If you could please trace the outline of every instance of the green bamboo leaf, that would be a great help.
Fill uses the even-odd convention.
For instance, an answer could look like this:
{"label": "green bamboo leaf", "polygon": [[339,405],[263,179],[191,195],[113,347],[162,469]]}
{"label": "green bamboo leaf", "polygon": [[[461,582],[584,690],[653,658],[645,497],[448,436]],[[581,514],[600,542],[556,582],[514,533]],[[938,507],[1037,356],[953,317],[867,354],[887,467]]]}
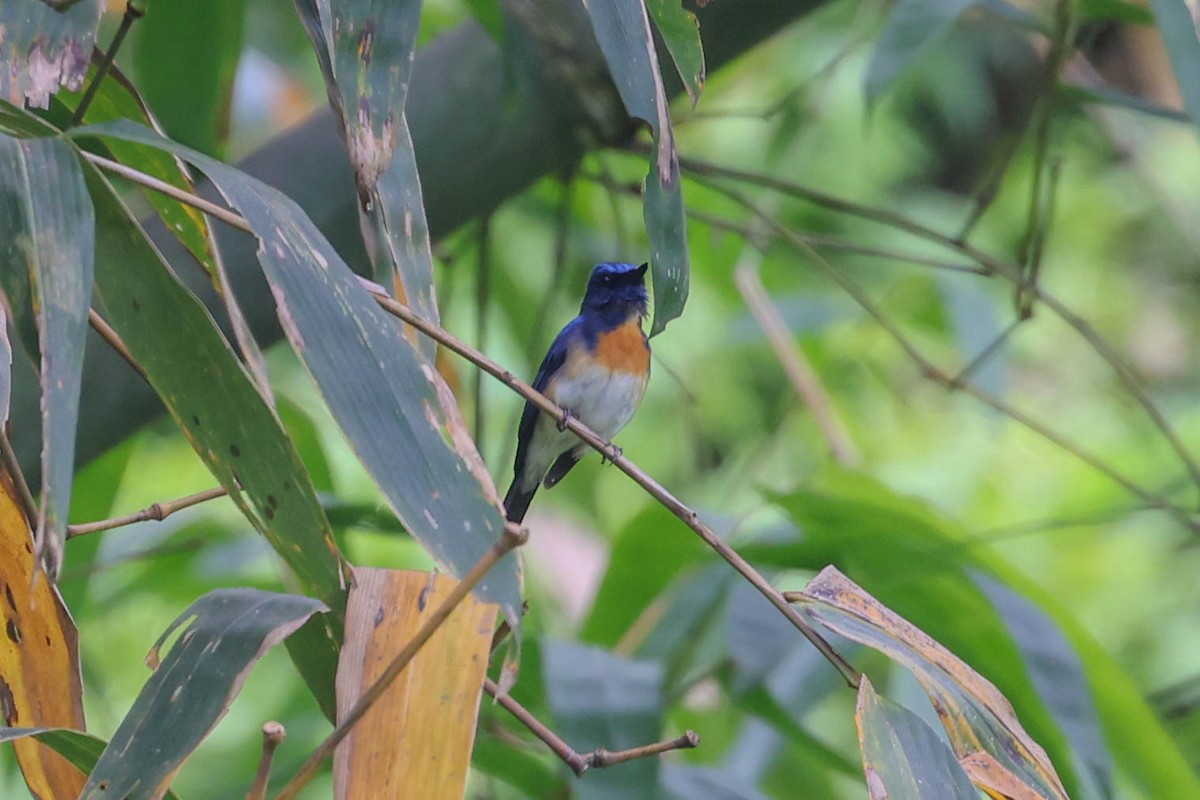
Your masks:
{"label": "green bamboo leaf", "polygon": [[873,800],[902,797],[908,800],[979,800],[979,793],[949,748],[925,722],[912,712],[881,697],[876,693],[869,679],[864,676],[860,685],[855,715],[869,797]]}
{"label": "green bamboo leaf", "polygon": [[242,48],[246,0],[207,0],[203,2],[149,2],[144,16],[135,26],[131,41],[138,85],[170,137],[211,155],[223,155],[228,136],[233,85]]}
{"label": "green bamboo leaf", "polygon": [[[379,309],[359,281],[299,207],[284,195],[235,169],[124,121],[79,130],[72,135],[114,136],[173,151],[203,171],[245,217],[260,239],[259,261],[274,293],[284,331],[316,382],[341,429],[407,529],[448,572],[460,578],[490,549],[504,528],[496,490],[462,422],[455,401],[439,375],[416,353],[401,324]],[[518,620],[521,603],[517,559],[510,553],[482,581],[480,595],[500,605],[511,622]]]}
{"label": "green bamboo leaf", "polygon": [[292,570],[304,591],[320,599],[335,612],[310,622],[289,644],[289,650],[324,711],[332,717],[335,707],[333,687],[347,583],[341,559],[307,471],[275,415],[264,402],[202,304],[182,286],[101,174],[89,167],[88,178],[97,209],[98,226],[96,286],[108,318],[193,447],[243,513]]}
{"label": "green bamboo leaf", "polygon": [[940,38],[946,34],[957,19],[976,0],[898,0],[889,9],[883,31],[873,50],[864,78],[864,87],[868,105],[872,106],[893,84],[907,70]]}
{"label": "green bamboo leaf", "polygon": [[[658,740],[661,732],[664,704],[662,667],[652,662],[626,660],[598,648],[567,642],[543,641],[542,660],[547,699],[558,731],[579,753],[601,747],[610,750],[626,749]],[[591,773],[577,785],[578,796],[584,800],[634,800],[657,797],[659,758],[639,759]]]}
{"label": "green bamboo leaf", "polygon": [[698,20],[694,14],[685,8],[680,0],[646,0],[646,7],[672,58],[693,107],[697,104],[705,82],[706,76],[703,51]]}
{"label": "green bamboo leaf", "polygon": [[669,110],[647,12],[642,0],[584,0],[595,34],[624,105],[630,116],[647,122],[655,135],[650,168],[644,184],[644,217],[650,242],[654,292],[654,314],[650,336],[661,333],[670,321],[681,314],[688,295],[689,263],[678,161]]}
{"label": "green bamboo leaf", "polygon": [[74,466],[75,438],[94,261],[94,214],[77,160],[69,145],[54,139],[16,139],[0,135],[0,263],[5,264],[0,281],[11,303],[20,292],[14,285],[27,277],[40,343],[43,428],[42,473],[42,497],[36,538],[39,554],[52,578],[56,577],[61,563]]}
{"label": "green bamboo leaf", "polygon": [[6,0],[0,7],[0,90],[0,96],[15,106],[21,106],[26,98],[32,107],[46,108],[50,97],[62,86],[77,90],[83,82],[103,7],[101,0],[80,0],[64,11],[57,11],[40,0]]}
{"label": "green bamboo leaf", "polygon": [[[107,744],[104,739],[85,732],[62,728],[8,728],[0,727],[0,742],[6,742],[29,736],[36,739],[60,754],[86,775],[90,774]],[[163,800],[178,800],[178,796],[168,789],[163,796]]]}
{"label": "green bamboo leaf", "polygon": [[[288,637],[311,616],[328,608],[313,598],[248,589],[226,589],[210,592],[191,604],[162,634],[146,658],[154,672],[96,763],[81,795],[82,800],[119,797],[128,800],[155,799],[180,767],[221,718],[240,689],[250,669],[266,650]],[[169,636],[187,622],[187,626],[160,664],[160,651]]]}
{"label": "green bamboo leaf", "polygon": [[[579,634],[581,640],[609,647],[614,646],[650,603],[664,591],[687,566],[701,559],[710,552],[697,537],[660,535],[664,528],[669,528],[673,517],[664,507],[654,504],[635,517],[621,532],[613,544],[605,574],[596,594],[591,613]],[[646,541],[657,542],[652,550],[646,549]]]}
{"label": "green bamboo leaf", "polygon": [[[374,275],[378,283],[390,287],[393,273],[400,279],[397,287],[399,298],[431,322],[439,319],[434,289],[433,264],[419,176],[404,108],[410,79],[421,8],[421,0],[345,0],[333,8],[330,0],[297,0],[297,8],[318,54],[333,109],[339,117],[358,188],[361,209],[379,246],[368,250],[382,254],[376,261]],[[421,340],[417,347],[431,361],[435,350],[433,342]]]}

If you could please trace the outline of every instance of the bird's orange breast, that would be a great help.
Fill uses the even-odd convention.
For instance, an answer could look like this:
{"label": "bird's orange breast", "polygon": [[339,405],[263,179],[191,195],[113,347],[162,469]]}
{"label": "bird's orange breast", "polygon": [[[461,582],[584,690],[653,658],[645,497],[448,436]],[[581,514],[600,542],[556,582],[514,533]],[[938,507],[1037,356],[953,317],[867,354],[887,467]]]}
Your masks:
{"label": "bird's orange breast", "polygon": [[598,336],[594,358],[596,362],[614,372],[622,372],[645,376],[649,368],[650,350],[636,316],[628,322],[608,332],[602,333]]}

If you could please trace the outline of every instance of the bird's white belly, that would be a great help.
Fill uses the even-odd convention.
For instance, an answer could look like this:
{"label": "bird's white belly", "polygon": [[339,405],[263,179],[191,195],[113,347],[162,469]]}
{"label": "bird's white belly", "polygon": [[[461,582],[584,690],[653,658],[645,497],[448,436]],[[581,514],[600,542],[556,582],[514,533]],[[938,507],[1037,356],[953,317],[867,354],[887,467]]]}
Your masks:
{"label": "bird's white belly", "polygon": [[[602,367],[589,367],[579,371],[576,375],[566,380],[557,381],[554,390],[553,399],[561,406],[569,410],[585,425],[605,439],[611,439],[629,422],[640,403],[646,387],[646,377],[622,372],[614,372]],[[568,433],[570,440],[577,441],[573,435]]]}
{"label": "bird's white belly", "polygon": [[[577,419],[604,439],[611,440],[632,418],[644,394],[648,378],[622,372],[612,372],[602,367],[590,367],[580,370],[572,377],[553,381],[546,394],[560,406],[569,410]],[[530,455],[530,462],[536,465],[532,471],[540,478],[559,455],[582,443],[570,430],[558,430],[558,421],[542,413],[537,423],[538,429]]]}

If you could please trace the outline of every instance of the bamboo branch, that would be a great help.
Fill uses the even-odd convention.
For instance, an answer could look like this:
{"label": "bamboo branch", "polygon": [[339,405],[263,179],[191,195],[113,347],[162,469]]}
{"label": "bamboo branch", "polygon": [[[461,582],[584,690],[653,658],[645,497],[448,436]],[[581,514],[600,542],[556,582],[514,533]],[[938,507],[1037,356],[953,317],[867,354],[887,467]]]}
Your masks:
{"label": "bamboo branch", "polygon": [[145,370],[134,358],[116,332],[99,314],[94,308],[89,308],[89,324],[106,343],[144,380],[148,380]]}
{"label": "bamboo branch", "polygon": [[956,379],[927,359],[903,333],[867,296],[860,286],[845,274],[835,268],[810,246],[740,192],[715,184],[707,184],[744,207],[775,230],[778,234],[811,259],[886,331],[916,365],[923,376],[951,390],[961,390],[1036,433],[1108,477],[1150,505],[1166,512],[1187,529],[1200,534],[1200,520],[1195,519],[1186,511],[1159,494],[1144,488],[1104,461],[1043,424],[969,382]]}
{"label": "bamboo branch", "polygon": [[67,535],[68,539],[100,531],[108,530],[144,521],[154,520],[161,521],[181,510],[217,498],[225,496],[229,493],[223,486],[214,488],[170,501],[159,502],[128,515],[86,523],[68,526]]}
{"label": "bamboo branch", "polygon": [[696,748],[699,744],[699,737],[693,730],[688,730],[679,737],[621,751],[611,751],[599,748],[585,754],[579,753],[508,694],[500,692],[497,684],[488,677],[484,684],[484,690],[524,725],[535,736],[547,745],[579,778],[592,768],[604,768],[639,758],[661,754],[672,750]]}
{"label": "bamboo branch", "polygon": [[71,122],[72,126],[80,124],[101,83],[110,69],[121,46],[133,23],[144,15],[144,9],[137,8],[131,0],[126,5],[120,25],[96,69],[95,75],[86,90],[73,114]]}
{"label": "bamboo branch", "polygon": [[286,731],[283,725],[274,721],[269,721],[263,725],[262,732],[263,739],[262,750],[258,769],[251,789],[247,795],[245,800],[265,800],[274,753],[277,748],[284,740],[286,736]]}
{"label": "bamboo branch", "polygon": [[565,415],[558,405],[499,365],[445,330],[416,315],[410,308],[385,295],[373,294],[382,308],[490,374],[563,425],[628,476],[696,533],[705,543],[749,582],[781,612],[839,672],[851,687],[857,687],[859,677],[858,672],[785,602],[779,592],[765,578],[700,520],[698,514],[679,500],[653,478],[622,454],[621,450],[597,435],[572,415]]}

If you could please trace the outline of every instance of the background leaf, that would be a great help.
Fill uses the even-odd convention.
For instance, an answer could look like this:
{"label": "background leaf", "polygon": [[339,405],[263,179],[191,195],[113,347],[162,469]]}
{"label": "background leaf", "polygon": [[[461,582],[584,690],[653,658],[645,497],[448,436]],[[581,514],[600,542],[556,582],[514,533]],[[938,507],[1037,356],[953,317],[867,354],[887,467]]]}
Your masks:
{"label": "background leaf", "polygon": [[[229,703],[239,691],[249,669],[267,649],[283,640],[314,614],[328,609],[313,598],[244,589],[211,591],[189,606],[159,639],[147,658],[154,672],[99,759],[80,798],[122,797],[128,800],[157,797],[180,766],[227,710]],[[159,665],[160,649],[173,630],[189,622],[170,651]]]}
{"label": "background leaf", "polygon": [[208,0],[204,3],[152,1],[147,3],[145,16],[135,24],[132,39],[133,60],[139,87],[169,136],[210,155],[223,155],[229,132],[230,110],[235,76],[242,49],[245,12],[245,0]]}
{"label": "background leaf", "polygon": [[[103,739],[81,731],[62,728],[0,728],[0,742],[10,741],[16,743],[25,738],[35,739],[53,750],[75,766],[79,787],[82,788],[84,778],[93,768],[107,744]],[[177,795],[168,789],[163,796],[164,800],[178,800]]]}
{"label": "background leaf", "polygon": [[[659,738],[663,713],[662,669],[656,664],[619,658],[599,649],[567,642],[544,641],[542,651],[546,696],[558,731],[580,754],[598,748],[617,750],[651,743]],[[650,798],[655,797],[659,759],[639,759],[589,773],[578,785],[579,796],[585,800],[604,798]]]}
{"label": "background leaf", "polygon": [[703,49],[698,21],[693,13],[685,8],[680,0],[645,0],[645,5],[675,64],[693,108],[699,100],[706,78]]}
{"label": "background leaf", "polygon": [[907,69],[919,61],[923,53],[938,39],[944,36],[962,13],[971,6],[974,0],[897,0],[888,10],[883,32],[874,46],[864,79],[866,99],[869,106],[873,106],[877,101]]}

